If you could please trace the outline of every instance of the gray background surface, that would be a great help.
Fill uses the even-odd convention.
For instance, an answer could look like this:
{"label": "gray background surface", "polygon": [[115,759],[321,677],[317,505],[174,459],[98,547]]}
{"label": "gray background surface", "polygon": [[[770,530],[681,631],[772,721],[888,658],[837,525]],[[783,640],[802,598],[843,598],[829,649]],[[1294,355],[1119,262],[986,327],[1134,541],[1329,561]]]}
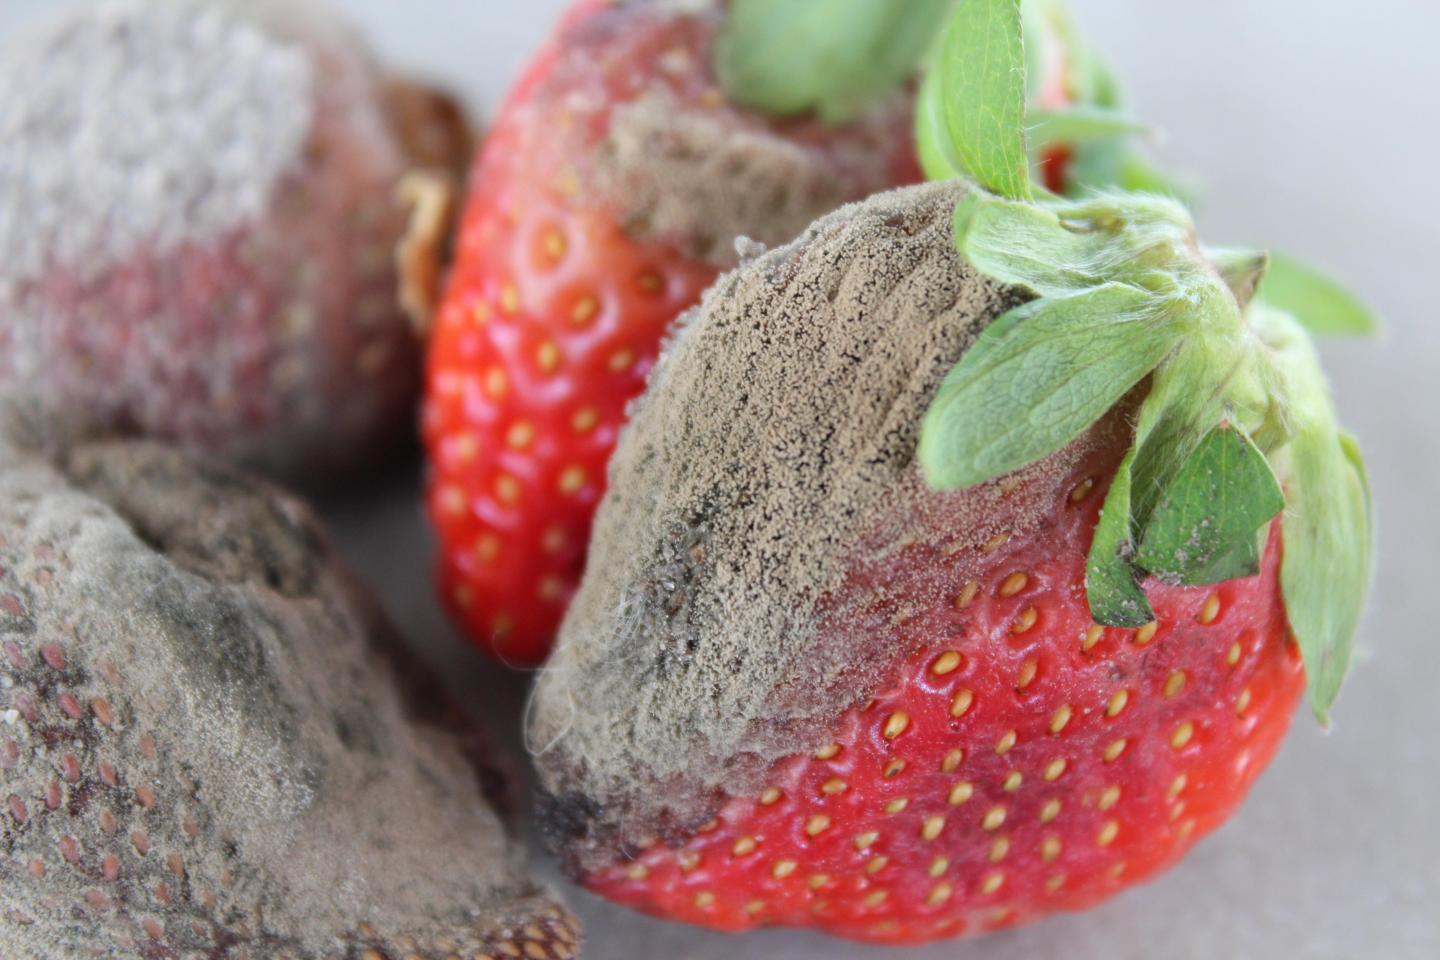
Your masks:
{"label": "gray background surface", "polygon": [[[1367,448],[1380,512],[1379,568],[1359,658],[1328,735],[1299,715],[1294,733],[1240,815],[1170,874],[1093,912],[978,941],[893,952],[854,946],[804,932],[768,932],[731,939],[632,916],[571,888],[569,895],[587,924],[590,958],[930,958],[1116,960],[1162,955],[1168,958],[1357,958],[1433,960],[1440,956],[1440,737],[1432,704],[1440,676],[1440,523],[1439,322],[1433,317],[1440,193],[1430,181],[1440,167],[1440,5],[1431,0],[1208,0],[1202,4],[1140,0],[1075,0],[1085,27],[1108,50],[1131,92],[1136,112],[1164,130],[1159,155],[1205,185],[1201,222],[1210,241],[1271,244],[1325,265],[1346,278],[1383,316],[1387,330],[1377,342],[1331,343],[1324,350],[1346,419]],[[523,703],[525,678],[496,672],[467,651],[440,616],[427,583],[431,549],[413,495],[414,469],[360,483],[361,490],[328,505],[342,547],[376,586],[410,639],[499,730],[512,730]],[[413,69],[446,80],[487,113],[562,5],[559,0],[333,0],[361,20],[385,53]],[[0,34],[62,4],[64,0],[0,0]]]}

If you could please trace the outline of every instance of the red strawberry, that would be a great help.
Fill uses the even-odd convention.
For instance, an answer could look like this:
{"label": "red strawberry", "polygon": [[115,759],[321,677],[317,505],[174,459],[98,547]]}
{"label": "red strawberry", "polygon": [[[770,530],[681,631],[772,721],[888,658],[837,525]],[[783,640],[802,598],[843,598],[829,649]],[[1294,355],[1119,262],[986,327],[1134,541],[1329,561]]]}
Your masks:
{"label": "red strawberry", "polygon": [[629,401],[641,391],[670,322],[734,259],[734,240],[742,233],[769,244],[786,241],[817,215],[886,186],[916,180],[906,98],[898,94],[852,122],[831,127],[814,119],[776,120],[730,102],[712,74],[712,45],[723,20],[718,4],[579,3],[512,93],[478,159],[448,291],[431,341],[424,432],[431,459],[427,503],[441,540],[441,592],[478,643],[508,662],[531,665],[543,658],[583,565],[592,513],[604,489],[606,464]]}
{"label": "red strawberry", "polygon": [[[38,411],[53,434],[112,432],[147,436],[314,484],[378,459],[407,434],[419,385],[417,342],[396,297],[397,282],[423,259],[426,230],[410,230],[393,194],[420,169],[458,170],[469,154],[464,118],[444,97],[384,73],[349,28],[320,7],[277,0],[167,3],[121,0],[65,13],[39,34],[17,37],[0,56],[0,359],[0,404]],[[443,217],[434,212],[428,230],[443,233]],[[405,269],[396,271],[396,245],[404,246]]]}
{"label": "red strawberry", "polygon": [[[824,218],[800,239],[723,277],[665,354],[618,447],[585,578],[535,696],[531,727],[550,838],[579,879],[599,893],[651,913],[726,930],[776,923],[895,944],[979,932],[1097,903],[1167,867],[1233,813],[1280,743],[1309,671],[1313,701],[1323,713],[1339,680],[1365,577],[1365,494],[1302,332],[1268,305],[1242,310],[1256,283],[1253,257],[1197,254],[1189,221],[1172,202],[1117,194],[1098,200],[1035,206],[951,184],[894,191]],[[1282,493],[1264,455],[1282,465]]]}
{"label": "red strawberry", "polygon": [[1174,200],[1115,191],[1077,201],[1034,200],[1025,138],[1024,49],[1014,0],[972,0],[956,6],[921,111],[922,141],[994,192],[959,182],[893,191],[825,217],[798,240],[723,277],[666,352],[617,450],[584,581],[535,696],[530,728],[550,836],[574,873],[598,892],[652,913],[727,930],[779,923],[894,944],[989,930],[1096,903],[1176,862],[1195,840],[1230,817],[1277,748],[1305,684],[1322,719],[1342,679],[1368,573],[1369,505],[1358,450],[1338,428],[1317,359],[1300,322],[1280,308],[1294,282],[1262,287],[1265,255],[1198,248],[1189,216]]}

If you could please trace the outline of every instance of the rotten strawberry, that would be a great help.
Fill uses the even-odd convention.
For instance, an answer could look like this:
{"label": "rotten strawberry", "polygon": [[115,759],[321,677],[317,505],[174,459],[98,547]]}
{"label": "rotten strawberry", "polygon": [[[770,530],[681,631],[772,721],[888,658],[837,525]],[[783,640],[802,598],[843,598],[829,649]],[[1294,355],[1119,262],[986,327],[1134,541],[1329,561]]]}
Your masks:
{"label": "rotten strawberry", "polygon": [[665,353],[618,446],[584,581],[536,693],[530,725],[550,839],[573,873],[597,892],[651,913],[722,929],[791,924],[890,944],[977,933],[1096,904],[1176,863],[1196,841],[1233,814],[1281,741],[1302,694],[1324,720],[1343,677],[1369,573],[1370,515],[1364,472],[1355,443],[1341,431],[1306,328],[1361,328],[1363,316],[1315,307],[1288,264],[1268,283],[1264,254],[1200,248],[1188,212],[1174,199],[1117,191],[1066,201],[1035,190],[1027,147],[1023,43],[1015,0],[972,0],[956,7],[930,81],[942,95],[929,138],[966,178],[897,190],[824,217],[792,244],[755,257],[717,283]]}

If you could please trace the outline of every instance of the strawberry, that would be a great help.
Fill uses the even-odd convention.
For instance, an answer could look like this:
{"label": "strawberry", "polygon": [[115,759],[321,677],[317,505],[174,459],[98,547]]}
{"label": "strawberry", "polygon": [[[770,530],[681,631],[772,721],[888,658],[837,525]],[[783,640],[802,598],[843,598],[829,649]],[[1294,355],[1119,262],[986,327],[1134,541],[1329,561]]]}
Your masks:
{"label": "strawberry", "polygon": [[[943,126],[929,135],[972,179],[897,190],[825,217],[800,238],[722,277],[664,355],[616,451],[585,578],[534,696],[530,727],[549,838],[573,874],[598,893],[657,915],[726,930],[781,924],[891,944],[983,932],[1098,903],[1176,863],[1196,841],[1232,815],[1281,742],[1302,693],[1323,720],[1344,673],[1368,573],[1369,505],[1357,449],[1340,430],[1289,284],[1267,285],[1265,255],[1199,248],[1188,213],[1175,201],[1117,190],[1076,201],[1034,196],[1025,137],[1023,48],[1014,0],[971,0],[956,6],[932,80],[941,92]],[[955,95],[988,88],[995,103]]]}
{"label": "strawberry", "polygon": [[426,500],[441,542],[441,592],[476,642],[510,663],[532,664],[542,660],[583,566],[592,513],[605,487],[606,464],[629,401],[641,391],[669,325],[733,259],[734,240],[741,232],[764,242],[784,242],[818,214],[890,185],[919,179],[906,133],[910,111],[899,95],[840,126],[810,118],[774,119],[730,101],[711,68],[712,50],[724,22],[718,4],[578,3],[520,81],[497,118],[475,167],[451,279],[431,340],[423,428],[431,466]]}
{"label": "strawberry", "polygon": [[487,776],[473,730],[455,719],[437,682],[406,656],[392,628],[336,559],[308,508],[269,486],[159,446],[140,443],[82,444],[51,461],[0,435],[0,828],[0,938],[6,958],[69,960],[82,957],[282,957],[294,960],[507,956],[570,958],[578,951],[576,921],[528,871],[496,812],[481,797]]}
{"label": "strawberry", "polygon": [[[63,13],[37,33],[17,36],[0,55],[0,323],[0,405],[38,411],[54,434],[116,433],[151,437],[317,486],[391,452],[408,431],[420,382],[418,344],[395,292],[424,245],[394,197],[397,187],[432,169],[458,171],[469,155],[464,119],[449,99],[384,72],[348,27],[317,5],[282,2],[116,0]],[[394,262],[403,239],[407,252],[404,272]]]}
{"label": "strawberry", "polygon": [[[809,221],[848,200],[919,178],[907,130],[912,114],[904,96],[893,94],[946,4],[836,1],[825,18],[809,3],[747,2],[680,6],[641,1],[617,5],[578,3],[512,93],[478,159],[447,296],[431,340],[424,430],[431,466],[426,501],[441,542],[441,595],[480,646],[517,665],[543,660],[582,569],[593,511],[605,487],[605,468],[630,400],[641,391],[668,327],[733,260],[734,239],[742,234],[770,244],[787,241]],[[1093,71],[1080,70],[1078,42],[1060,8],[1037,2],[1033,30],[1046,62],[1033,99],[1051,117],[1094,92]],[[1058,190],[1067,170],[1055,148],[1038,160]],[[873,79],[871,61],[895,65]],[[897,49],[876,53],[876,35]]]}

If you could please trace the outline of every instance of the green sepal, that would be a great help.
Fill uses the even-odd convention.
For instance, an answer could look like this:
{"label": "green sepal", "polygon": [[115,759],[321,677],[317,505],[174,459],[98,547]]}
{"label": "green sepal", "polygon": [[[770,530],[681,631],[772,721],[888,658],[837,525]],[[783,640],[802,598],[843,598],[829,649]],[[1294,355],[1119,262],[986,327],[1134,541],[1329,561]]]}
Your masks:
{"label": "green sepal", "polygon": [[926,180],[942,181],[964,176],[962,161],[957,153],[945,117],[943,84],[939,72],[932,69],[924,76],[916,102],[916,137],[917,155]]}
{"label": "green sepal", "polygon": [[1162,296],[1179,291],[1172,264],[1190,243],[1191,223],[1182,206],[1165,197],[1126,197],[1123,206],[1112,197],[1102,195],[1083,200],[1033,204],[1004,200],[975,191],[960,200],[955,217],[956,247],[980,272],[1043,297],[1062,296],[1119,278]]}
{"label": "green sepal", "polygon": [[1317,431],[1298,435],[1290,453],[1295,470],[1285,528],[1286,551],[1282,571],[1282,585],[1291,628],[1300,647],[1309,680],[1308,697],[1316,717],[1323,725],[1348,669],[1353,642],[1368,585],[1373,534],[1369,493],[1357,445],[1348,436]]}
{"label": "green sepal", "polygon": [[1284,550],[1281,571],[1281,585],[1291,630],[1300,648],[1308,679],[1307,696],[1316,718],[1324,725],[1349,665],[1353,643],[1369,583],[1373,545],[1373,519],[1369,485],[1361,453],[1354,439],[1340,429],[1313,343],[1295,318],[1262,303],[1251,309],[1251,319],[1283,367],[1286,381],[1296,393],[1294,438],[1277,455],[1287,491],[1287,507],[1283,522]]}
{"label": "green sepal", "polygon": [[1270,265],[1257,294],[1267,305],[1287,312],[1313,333],[1324,335],[1371,335],[1377,330],[1377,324],[1372,313],[1354,294],[1320,271],[1285,254],[1271,254]]}
{"label": "green sepal", "polygon": [[1147,523],[1134,558],[1134,565],[1165,581],[1187,585],[1212,584],[1255,574],[1259,570],[1258,531],[1285,508],[1285,494],[1264,456],[1245,433],[1226,423],[1214,427],[1201,441],[1167,485]]}
{"label": "green sepal", "polygon": [[1108,283],[1061,298],[1036,300],[1013,309],[990,324],[941,386],[923,421],[918,458],[930,487],[942,490],[968,487],[1032,463],[1075,440],[1159,364],[1181,334],[1175,315],[1144,290],[1122,283]]}
{"label": "green sepal", "polygon": [[951,0],[731,0],[715,49],[716,72],[731,100],[773,116],[785,117],[814,112],[827,122],[843,122],[862,112],[872,102],[899,89],[910,76],[933,41]]}
{"label": "green sepal", "polygon": [[1115,137],[1130,136],[1146,132],[1149,128],[1139,121],[1111,108],[1085,105],[1076,105],[1057,110],[1031,109],[1027,115],[1027,127],[1030,144],[1041,145],[1060,142],[1075,144]]}
{"label": "green sepal", "polygon": [[948,140],[958,171],[996,194],[1014,199],[1029,199],[1032,195],[1025,135],[1026,73],[1019,0],[964,0],[954,6],[929,78],[939,88],[944,128],[932,136]]}
{"label": "green sepal", "polygon": [[1136,451],[1132,447],[1118,467],[1103,505],[1087,559],[1085,584],[1089,609],[1096,623],[1120,627],[1140,627],[1154,619],[1154,612],[1139,584],[1138,574],[1130,559],[1133,550],[1131,532],[1131,505],[1132,467]]}
{"label": "green sepal", "polygon": [[[1106,500],[1087,561],[1087,595],[1094,621],[1108,626],[1135,627],[1153,620],[1153,611],[1138,585],[1145,574],[1134,564],[1136,533],[1146,527],[1163,491],[1202,441],[1207,425],[1218,421],[1221,400],[1206,382],[1225,379],[1218,371],[1223,362],[1205,343],[1205,337],[1190,336],[1155,374],[1135,419],[1133,446],[1124,458]],[[1206,298],[1211,309],[1224,304],[1213,297]]]}

